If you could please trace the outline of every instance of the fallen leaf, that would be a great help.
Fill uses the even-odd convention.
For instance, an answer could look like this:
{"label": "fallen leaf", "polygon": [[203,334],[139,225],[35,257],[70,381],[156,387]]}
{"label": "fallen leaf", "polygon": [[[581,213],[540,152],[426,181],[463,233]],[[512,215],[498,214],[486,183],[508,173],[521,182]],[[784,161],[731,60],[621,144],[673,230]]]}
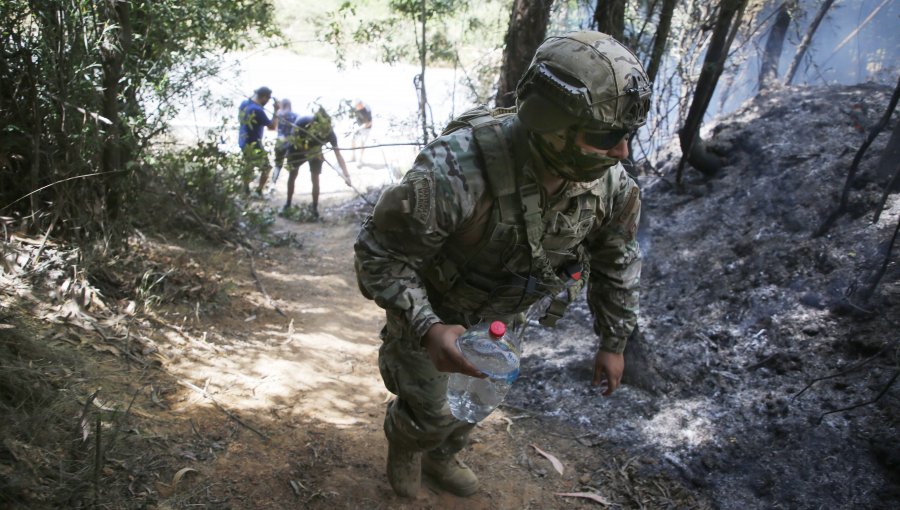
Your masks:
{"label": "fallen leaf", "polygon": [[564,472],[564,467],[561,461],[558,460],[555,456],[544,451],[536,445],[532,444],[531,446],[540,454],[548,459],[556,470],[561,476]]}
{"label": "fallen leaf", "polygon": [[110,345],[93,343],[91,345],[95,350],[103,352],[108,352],[118,357],[121,356],[121,351],[115,347]]}
{"label": "fallen leaf", "polygon": [[555,493],[556,496],[565,497],[571,497],[589,499],[606,506],[613,505],[610,501],[595,493],[581,492],[577,493]]}
{"label": "fallen leaf", "polygon": [[185,467],[176,472],[171,482],[170,486],[175,487],[187,473],[192,472],[198,472],[194,468]]}

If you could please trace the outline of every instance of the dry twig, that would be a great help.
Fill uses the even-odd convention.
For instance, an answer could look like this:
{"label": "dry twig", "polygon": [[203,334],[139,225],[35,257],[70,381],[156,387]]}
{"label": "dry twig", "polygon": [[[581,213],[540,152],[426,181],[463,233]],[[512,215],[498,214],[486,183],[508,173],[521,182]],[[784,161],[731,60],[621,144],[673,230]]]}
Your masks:
{"label": "dry twig", "polygon": [[814,379],[810,382],[801,390],[792,397],[792,401],[797,398],[809,389],[816,383],[825,380],[845,375],[858,369],[864,366],[880,356],[892,345],[890,344],[885,344],[880,350],[870,357],[863,360],[847,368],[835,373]]}
{"label": "dry twig", "polygon": [[900,375],[900,371],[896,371],[889,381],[882,389],[875,398],[871,399],[871,400],[843,408],[826,412],[820,415],[817,423],[820,425],[824,417],[830,414],[842,412],[851,410],[878,402],[883,397]]}
{"label": "dry twig", "polygon": [[204,390],[189,382],[180,379],[176,382],[196,392],[202,396],[210,400],[216,407],[230,418],[240,425],[246,428],[260,437],[267,443],[270,439],[268,436],[243,421],[238,417],[223,407],[214,397]]}
{"label": "dry twig", "polygon": [[255,266],[254,258],[250,250],[244,248],[245,253],[247,254],[250,262],[250,271],[256,282],[258,288],[265,298],[268,304],[278,313],[287,319],[287,314],[275,304],[266,290],[256,271]]}

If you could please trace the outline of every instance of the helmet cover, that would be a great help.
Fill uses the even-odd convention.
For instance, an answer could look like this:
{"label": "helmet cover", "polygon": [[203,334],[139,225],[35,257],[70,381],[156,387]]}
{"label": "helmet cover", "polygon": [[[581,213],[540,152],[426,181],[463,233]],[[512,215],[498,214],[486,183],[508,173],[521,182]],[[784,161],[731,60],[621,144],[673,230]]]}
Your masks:
{"label": "helmet cover", "polygon": [[609,35],[593,31],[582,31],[548,38],[539,46],[529,68],[517,86],[517,103],[519,116],[527,127],[535,132],[546,133],[576,126],[598,131],[612,129],[633,130],[645,123],[652,89],[642,65],[633,52]]}

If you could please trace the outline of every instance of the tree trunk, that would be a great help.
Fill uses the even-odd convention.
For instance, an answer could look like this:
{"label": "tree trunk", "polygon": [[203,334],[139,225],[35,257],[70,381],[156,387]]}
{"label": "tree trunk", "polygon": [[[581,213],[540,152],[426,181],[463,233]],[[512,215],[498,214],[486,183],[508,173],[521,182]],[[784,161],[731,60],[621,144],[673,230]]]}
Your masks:
{"label": "tree trunk", "polygon": [[624,36],[624,19],[626,3],[625,0],[597,0],[594,16],[594,23],[600,32],[606,33],[621,42]]}
{"label": "tree trunk", "polygon": [[760,62],[760,70],[758,80],[758,91],[762,92],[774,85],[777,84],[778,69],[784,42],[796,4],[794,0],[787,0],[780,5],[776,17],[766,42],[765,49]]}
{"label": "tree trunk", "polygon": [[[876,179],[883,182],[887,182],[893,177],[900,162],[900,121],[897,121],[893,129],[891,136],[883,152],[875,171]],[[885,190],[889,192],[895,192],[900,191],[896,185]]]}
{"label": "tree trunk", "polygon": [[664,55],[672,20],[674,9],[676,4],[676,0],[663,0],[655,37],[653,43],[650,60],[647,71],[650,84],[655,83],[655,79],[660,67]]}
{"label": "tree trunk", "polygon": [[425,74],[427,63],[427,41],[426,37],[427,29],[427,17],[426,2],[423,0],[421,6],[422,10],[421,15],[421,42],[419,46],[421,70],[419,76],[419,105],[423,134],[423,145],[427,145],[429,141],[428,119],[427,114],[428,110],[428,106],[425,81]]}
{"label": "tree trunk", "polygon": [[718,10],[720,10],[699,77],[692,102],[684,125],[679,131],[680,146],[683,154],[678,167],[676,179],[680,182],[681,174],[686,161],[703,174],[709,176],[714,175],[721,167],[721,163],[717,157],[707,152],[704,143],[699,134],[699,130],[722,71],[732,42],[748,0],[723,0]]}
{"label": "tree trunk", "polygon": [[122,190],[121,185],[124,179],[120,172],[124,169],[124,162],[131,158],[126,149],[124,124],[121,119],[119,97],[124,76],[124,57],[127,53],[131,42],[129,11],[129,2],[118,0],[106,0],[100,10],[106,27],[101,49],[103,95],[102,100],[102,115],[112,123],[108,128],[103,144],[101,160],[101,169],[104,174],[102,178],[105,185],[105,207],[110,219],[115,220],[120,211]]}
{"label": "tree trunk", "polygon": [[851,187],[862,159],[869,147],[881,131],[887,126],[894,111],[900,101],[900,78],[898,81],[888,105],[887,109],[880,120],[871,128],[865,140],[857,152],[852,163],[843,188],[838,206],[826,219],[813,235],[813,237],[819,237],[825,234],[842,214],[846,211],[848,203]]}
{"label": "tree trunk", "polygon": [[796,51],[795,55],[785,76],[784,84],[789,85],[791,84],[802,60],[811,42],[813,36],[828,11],[833,4],[835,0],[824,0],[824,1],[817,14],[808,29]]}
{"label": "tree trunk", "polygon": [[495,102],[497,107],[507,107],[515,105],[515,91],[519,80],[527,68],[537,48],[545,38],[552,0],[515,0],[512,6],[508,30],[504,40],[505,44],[503,55],[497,94]]}

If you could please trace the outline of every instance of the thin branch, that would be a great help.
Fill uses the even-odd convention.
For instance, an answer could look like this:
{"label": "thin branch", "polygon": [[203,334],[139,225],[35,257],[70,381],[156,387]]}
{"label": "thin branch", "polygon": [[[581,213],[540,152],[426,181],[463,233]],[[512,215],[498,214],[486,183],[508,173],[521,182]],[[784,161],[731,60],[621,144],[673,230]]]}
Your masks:
{"label": "thin branch", "polygon": [[250,250],[244,248],[245,253],[247,254],[250,262],[250,267],[251,273],[255,280],[259,290],[266,299],[268,304],[278,313],[283,317],[288,318],[284,311],[279,308],[272,300],[270,296],[267,292],[263,284],[256,271],[255,266],[254,258]]}
{"label": "thin branch", "polygon": [[883,397],[900,375],[900,371],[896,371],[891,378],[874,399],[847,407],[826,412],[820,415],[818,421],[820,425],[825,416],[836,413],[843,412],[866,406],[875,403]]}
{"label": "thin branch", "polygon": [[842,41],[834,49],[826,61],[832,57],[861,31],[861,29],[869,23],[875,16],[890,0],[884,0],[881,4],[872,11],[866,19],[862,22]]}
{"label": "thin branch", "polygon": [[797,398],[813,386],[817,382],[834,378],[850,373],[864,366],[882,355],[893,344],[885,344],[877,353],[845,369],[835,373],[814,379],[810,382],[800,391],[793,396],[791,400],[793,400]]}
{"label": "thin branch", "polygon": [[851,185],[863,157],[869,147],[888,123],[900,99],[900,80],[899,78],[886,111],[882,117],[871,129],[866,139],[860,147],[856,154],[852,163],[845,182],[838,207],[829,216],[820,226],[813,235],[814,238],[822,236],[832,227],[834,223],[846,210],[848,202]]}
{"label": "thin branch", "polygon": [[96,176],[108,174],[118,173],[130,171],[126,169],[121,170],[116,170],[79,175],[59,180],[32,191],[29,193],[11,202],[0,208],[0,211],[4,210],[17,203],[47,188],[72,180]]}
{"label": "thin branch", "polygon": [[54,216],[49,227],[45,233],[43,237],[40,245],[35,255],[34,256],[25,267],[26,268],[30,265],[36,264],[40,257],[48,239],[50,234],[54,228],[59,217],[58,211]]}
{"label": "thin branch", "polygon": [[[360,198],[367,204],[372,207],[375,207],[376,204],[369,199],[357,188],[348,182],[347,186],[351,188],[357,195]],[[338,169],[333,166],[328,160],[323,157],[323,161],[343,179],[343,176]]]}
{"label": "thin branch", "polygon": [[226,409],[211,395],[204,390],[187,381],[179,379],[177,382],[182,385],[196,392],[202,396],[209,399],[216,407],[230,418],[240,425],[246,428],[260,437],[267,443],[270,439],[268,436],[243,421],[238,417]]}
{"label": "thin branch", "polygon": [[820,24],[831,7],[835,0],[825,0],[808,28],[806,33],[798,46],[793,59],[785,76],[784,85],[790,85],[794,78],[801,62],[810,44],[812,39]]}
{"label": "thin branch", "polygon": [[874,293],[883,276],[886,272],[891,259],[892,250],[900,231],[900,219],[899,217],[894,231],[888,246],[883,263],[877,272],[874,274],[870,283],[862,292],[862,296],[863,302],[867,302]]}

